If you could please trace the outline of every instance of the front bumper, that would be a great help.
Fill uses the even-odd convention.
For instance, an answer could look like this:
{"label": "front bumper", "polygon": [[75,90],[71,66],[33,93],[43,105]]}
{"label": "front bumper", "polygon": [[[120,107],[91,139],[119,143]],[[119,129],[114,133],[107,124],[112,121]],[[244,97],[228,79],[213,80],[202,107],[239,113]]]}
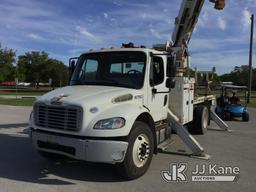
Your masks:
{"label": "front bumper", "polygon": [[97,162],[114,164],[123,161],[128,147],[128,142],[122,141],[116,141],[100,139],[85,139],[75,138],[68,136],[59,135],[48,133],[42,132],[35,130],[31,129],[31,138],[34,146],[37,150],[55,153],[60,154],[76,159],[93,162]]}

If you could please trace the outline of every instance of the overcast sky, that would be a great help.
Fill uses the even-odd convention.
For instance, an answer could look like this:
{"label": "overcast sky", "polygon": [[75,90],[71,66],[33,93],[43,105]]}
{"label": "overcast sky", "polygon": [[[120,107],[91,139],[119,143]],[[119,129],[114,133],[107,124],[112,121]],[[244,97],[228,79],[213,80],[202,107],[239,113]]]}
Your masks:
{"label": "overcast sky", "polygon": [[[164,43],[171,38],[172,31],[174,26],[174,20],[178,13],[181,4],[181,0],[84,0],[10,0],[0,0],[0,42],[2,46],[15,49],[18,55],[28,51],[45,51],[49,53],[50,57],[62,60],[64,63],[68,63],[68,57],[77,56],[91,48],[95,49],[99,48],[112,46],[119,47],[122,42],[133,42],[137,45],[142,44],[150,47],[156,43]],[[256,0],[227,0],[225,11],[218,11],[213,9],[213,5],[206,0],[200,19],[190,43],[190,47],[192,66],[202,69],[211,69],[211,65],[216,67],[219,74],[231,71],[235,65],[239,65],[248,64],[249,33],[250,29],[250,17],[252,13],[256,13]],[[256,62],[256,58],[254,53],[254,67]]]}

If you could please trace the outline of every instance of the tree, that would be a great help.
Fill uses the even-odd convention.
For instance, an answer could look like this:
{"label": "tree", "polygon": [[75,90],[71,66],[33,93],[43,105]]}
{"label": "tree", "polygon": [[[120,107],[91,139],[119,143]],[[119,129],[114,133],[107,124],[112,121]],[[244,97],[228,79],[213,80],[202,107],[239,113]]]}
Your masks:
{"label": "tree", "polygon": [[15,69],[14,65],[15,61],[16,53],[14,50],[6,48],[2,49],[0,43],[0,82],[5,81],[13,81],[15,77]]}
{"label": "tree", "polygon": [[[248,83],[249,67],[247,65],[243,65],[241,66],[235,66],[234,70],[231,73],[223,74],[220,78],[222,82],[233,82],[233,84],[238,85],[242,85],[240,86],[247,85],[248,85]],[[256,69],[253,69],[252,76],[252,89],[255,90],[256,90]]]}
{"label": "tree", "polygon": [[46,52],[28,52],[23,55],[19,56],[18,62],[17,67],[18,65],[18,71],[19,77],[22,81],[31,82],[40,82],[47,83],[51,77],[53,86],[66,85],[68,80],[68,70],[67,66],[64,65],[64,63],[55,59],[51,59]]}
{"label": "tree", "polygon": [[19,75],[19,79],[23,81],[30,82],[35,82],[40,81],[40,73],[42,76],[41,72],[44,67],[44,64],[46,64],[49,58],[48,59],[48,54],[45,52],[27,52],[23,55],[19,56],[17,66],[18,73]]}
{"label": "tree", "polygon": [[48,82],[50,78],[52,79],[52,83],[54,86],[65,85],[68,83],[68,67],[63,64],[62,62],[55,59],[49,59],[45,65],[45,66],[42,70],[41,76],[40,79],[44,82]]}

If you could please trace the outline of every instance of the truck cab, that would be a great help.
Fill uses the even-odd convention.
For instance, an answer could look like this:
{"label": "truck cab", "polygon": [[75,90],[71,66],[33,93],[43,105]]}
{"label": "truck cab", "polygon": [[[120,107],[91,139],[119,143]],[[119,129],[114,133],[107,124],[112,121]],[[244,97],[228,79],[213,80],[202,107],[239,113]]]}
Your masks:
{"label": "truck cab", "polygon": [[[108,49],[97,51],[92,51],[82,54],[77,61],[69,86],[52,91],[42,96],[34,103],[33,112],[30,119],[31,137],[35,148],[43,155],[48,157],[51,153],[64,155],[73,158],[87,161],[108,163],[115,164],[122,169],[122,173],[131,178],[138,177],[146,171],[150,163],[153,153],[157,153],[157,144],[169,137],[171,132],[167,130],[168,126],[166,126],[168,112],[170,84],[170,79],[167,75],[167,56],[161,52],[152,49],[136,48],[124,48],[120,49]],[[165,129],[164,136],[157,132],[156,128],[161,126]]]}

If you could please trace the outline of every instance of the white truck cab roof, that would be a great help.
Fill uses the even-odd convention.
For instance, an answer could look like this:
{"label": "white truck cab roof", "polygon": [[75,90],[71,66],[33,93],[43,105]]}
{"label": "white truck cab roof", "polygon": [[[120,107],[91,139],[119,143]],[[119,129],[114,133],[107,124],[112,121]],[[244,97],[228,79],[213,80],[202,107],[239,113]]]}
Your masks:
{"label": "white truck cab roof", "polygon": [[101,49],[97,49],[88,51],[83,53],[84,54],[93,53],[108,52],[113,52],[128,51],[139,51],[147,53],[150,53],[151,52],[155,54],[163,54],[164,52],[149,48],[103,48]]}

